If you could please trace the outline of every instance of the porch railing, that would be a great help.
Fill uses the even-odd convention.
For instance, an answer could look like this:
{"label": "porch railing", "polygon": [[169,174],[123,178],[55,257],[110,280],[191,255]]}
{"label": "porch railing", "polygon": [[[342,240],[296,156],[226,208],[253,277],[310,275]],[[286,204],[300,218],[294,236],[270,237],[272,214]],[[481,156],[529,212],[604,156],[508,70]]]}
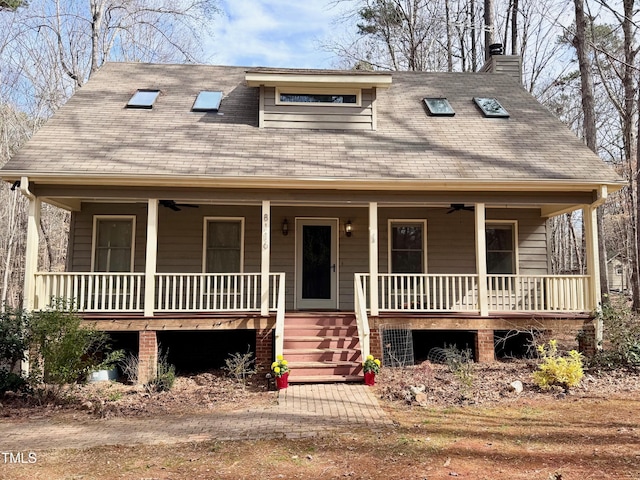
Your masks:
{"label": "porch railing", "polygon": [[[246,274],[155,274],[156,292],[154,303],[154,312],[211,312],[260,311],[262,302],[261,293],[261,273],[248,273]],[[109,273],[41,272],[36,274],[36,296],[33,308],[43,309],[51,305],[55,299],[61,298],[81,312],[122,312],[137,313],[144,312],[144,285],[145,275],[141,273]],[[284,274],[272,273],[269,277],[269,310],[284,313]]]}
{"label": "porch railing", "polygon": [[370,330],[367,313],[366,286],[366,278],[356,275],[354,278],[354,307],[358,333],[361,349],[362,358],[366,359],[370,352]]}
{"label": "porch railing", "polygon": [[[478,286],[479,276],[474,274],[441,275],[437,274],[378,274],[378,311],[389,312],[480,312],[480,301],[486,302],[489,312],[519,311],[524,312],[578,312],[591,311],[593,302],[590,298],[590,278],[585,275],[490,275],[486,276],[487,288],[487,299],[480,299]],[[369,274],[356,274],[356,284],[362,288],[364,297],[362,301],[370,310],[370,301],[368,297],[370,278]]]}
{"label": "porch railing", "polygon": [[36,297],[33,308],[43,309],[51,305],[54,299],[61,299],[80,311],[113,312],[141,312],[144,308],[144,297],[143,293],[144,273],[96,273],[42,272],[36,274]]}
{"label": "porch railing", "polygon": [[536,276],[522,275],[489,275],[487,279],[488,289],[488,304],[489,310],[500,311],[547,312],[563,311],[568,312],[589,311],[593,308],[589,293],[590,279],[587,275],[540,275]]}
{"label": "porch railing", "polygon": [[[155,312],[174,312],[181,311],[200,312],[259,311],[261,306],[261,273],[231,274],[175,274],[156,274],[156,299]],[[279,278],[278,274],[271,274],[269,278],[271,296],[268,308],[273,311],[277,309],[277,285]]]}

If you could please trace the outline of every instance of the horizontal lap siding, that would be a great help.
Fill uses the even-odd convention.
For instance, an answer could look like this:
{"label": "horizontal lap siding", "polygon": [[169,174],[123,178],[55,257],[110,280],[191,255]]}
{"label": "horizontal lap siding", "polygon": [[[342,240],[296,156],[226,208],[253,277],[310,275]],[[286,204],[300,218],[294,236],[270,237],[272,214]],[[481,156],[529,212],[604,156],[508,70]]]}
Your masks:
{"label": "horizontal lap siding", "polygon": [[[476,272],[474,216],[474,212],[462,210],[447,214],[448,208],[379,208],[379,272],[388,273],[388,256],[389,242],[388,219],[427,219],[427,274],[468,274]],[[518,257],[520,274],[541,275],[548,274],[546,228],[545,219],[541,218],[537,209],[487,209],[486,216],[487,222],[494,220],[516,220],[518,225]]]}
{"label": "horizontal lap siding", "polygon": [[329,106],[311,105],[284,105],[275,103],[275,87],[266,87],[265,91],[264,104],[264,127],[271,128],[331,129],[346,130],[373,130],[373,90],[362,90],[361,107],[334,105]]}
{"label": "horizontal lap siding", "polygon": [[487,221],[496,220],[518,220],[518,246],[519,274],[524,275],[544,275],[549,273],[548,263],[547,248],[546,219],[540,217],[538,209],[487,209]]}
{"label": "horizontal lap siding", "polygon": [[[202,205],[198,208],[184,208],[178,212],[159,206],[157,270],[160,273],[201,273],[203,269],[203,235],[204,217],[245,217],[244,272],[260,272],[260,207],[206,206]],[[91,260],[93,215],[136,215],[135,272],[143,272],[145,262],[147,207],[141,204],[84,204],[81,212],[74,212],[74,231],[72,235],[73,249],[73,257],[69,263],[71,271],[86,272],[91,271]]]}

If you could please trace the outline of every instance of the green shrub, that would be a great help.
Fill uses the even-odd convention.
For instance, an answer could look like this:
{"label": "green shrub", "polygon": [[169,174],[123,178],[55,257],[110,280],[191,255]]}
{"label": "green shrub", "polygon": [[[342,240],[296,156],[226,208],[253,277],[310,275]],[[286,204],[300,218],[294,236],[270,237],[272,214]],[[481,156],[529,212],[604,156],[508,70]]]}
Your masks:
{"label": "green shrub", "polygon": [[27,383],[24,377],[16,373],[10,372],[4,370],[0,370],[0,394],[10,391],[16,392],[22,390],[23,390],[27,387]]}
{"label": "green shrub", "polygon": [[598,351],[590,361],[590,366],[607,368],[628,367],[640,368],[640,321],[626,304],[612,299],[610,303],[604,304],[600,316],[603,323],[603,336],[605,341],[602,350]]}
{"label": "green shrub", "polygon": [[[88,374],[105,366],[104,354],[109,351],[109,338],[107,334],[81,325],[81,319],[73,309],[65,301],[57,301],[54,305],[46,310],[33,313],[30,324],[30,333],[29,338],[34,354],[31,359],[32,380],[36,383],[44,382],[58,386],[69,384],[86,379]],[[115,358],[107,356],[107,361]]]}
{"label": "green shrub", "polygon": [[557,344],[557,340],[550,340],[548,344],[540,345],[537,348],[542,360],[537,371],[533,373],[534,382],[543,389],[547,389],[554,385],[563,387],[566,390],[579,384],[583,377],[583,359],[581,354],[575,350],[569,351],[567,355],[562,355],[558,353]]}
{"label": "green shrub", "polygon": [[0,366],[5,366],[7,371],[12,371],[20,361],[25,360],[25,355],[28,349],[28,334],[29,318],[23,311],[7,308],[5,311],[0,313]]}

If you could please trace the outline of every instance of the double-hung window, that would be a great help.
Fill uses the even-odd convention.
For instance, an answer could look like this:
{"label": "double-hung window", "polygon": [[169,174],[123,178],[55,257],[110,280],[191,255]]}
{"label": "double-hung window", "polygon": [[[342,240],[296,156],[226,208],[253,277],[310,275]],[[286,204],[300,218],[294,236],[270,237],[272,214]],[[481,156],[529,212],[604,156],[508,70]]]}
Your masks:
{"label": "double-hung window", "polygon": [[504,222],[487,222],[485,229],[486,233],[487,265],[487,274],[517,274],[516,237],[516,223],[512,221]]}
{"label": "double-hung window", "polygon": [[95,216],[94,221],[92,270],[96,272],[129,272],[133,271],[134,248],[135,236],[135,216]]}
{"label": "double-hung window", "polygon": [[389,220],[389,269],[390,273],[412,273],[416,274],[425,272],[426,260],[426,222],[423,220]]}
{"label": "double-hung window", "polygon": [[205,236],[204,269],[205,273],[241,273],[243,269],[244,218],[205,218]]}

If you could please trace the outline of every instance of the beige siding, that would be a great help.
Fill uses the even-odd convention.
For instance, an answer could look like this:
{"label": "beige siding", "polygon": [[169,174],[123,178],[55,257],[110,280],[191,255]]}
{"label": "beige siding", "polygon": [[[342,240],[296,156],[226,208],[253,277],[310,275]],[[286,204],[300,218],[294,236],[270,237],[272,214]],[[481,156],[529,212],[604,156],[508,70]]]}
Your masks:
{"label": "beige siding", "polygon": [[[288,207],[272,206],[272,239],[271,272],[286,272],[286,291],[287,309],[293,309],[295,290],[295,217],[315,218],[339,218],[339,254],[338,267],[339,309],[353,310],[353,287],[354,273],[368,273],[368,209],[364,207]],[[198,208],[184,208],[178,213],[160,206],[159,213],[158,267],[159,273],[196,273],[202,271],[204,217],[241,217],[245,218],[244,272],[260,272],[260,206],[212,206],[202,205]],[[447,208],[389,208],[379,207],[379,267],[381,273],[388,272],[388,219],[427,219],[427,273],[446,274],[475,273],[474,213],[462,210],[448,215]],[[146,204],[84,204],[82,211],[73,213],[71,240],[73,256],[69,261],[70,271],[90,271],[93,215],[115,214],[136,216],[136,240],[135,271],[144,272],[146,213]],[[518,224],[519,274],[547,274],[546,235],[545,222],[536,209],[487,209],[487,220],[516,220]],[[353,237],[346,237],[343,226],[350,219],[353,226]],[[286,217],[289,224],[289,234],[283,237],[280,226]]]}
{"label": "beige siding", "polygon": [[373,90],[363,90],[361,97],[361,107],[334,105],[329,106],[309,105],[291,105],[275,104],[275,87],[264,87],[264,127],[273,128],[329,129],[352,130],[373,130],[373,106],[374,94]]}
{"label": "beige siding", "polygon": [[487,209],[487,221],[494,220],[518,220],[518,248],[519,274],[526,275],[543,275],[548,273],[546,225],[545,219],[540,217],[538,210],[518,209]]}

